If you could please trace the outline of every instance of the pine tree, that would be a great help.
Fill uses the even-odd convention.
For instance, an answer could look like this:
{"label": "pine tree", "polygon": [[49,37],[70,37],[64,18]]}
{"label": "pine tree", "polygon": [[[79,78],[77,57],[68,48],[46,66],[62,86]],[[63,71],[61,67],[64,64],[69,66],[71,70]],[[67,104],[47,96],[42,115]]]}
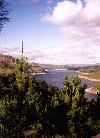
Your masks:
{"label": "pine tree", "polygon": [[85,106],[87,102],[86,98],[84,97],[85,91],[86,86],[84,85],[83,87],[80,80],[77,76],[75,78],[68,76],[65,80],[63,94],[64,94],[63,98],[67,106],[68,110],[67,114],[68,124],[68,128],[69,136],[75,138],[73,137],[77,137],[77,135],[80,135],[80,137],[83,130],[83,126],[82,125],[83,121],[81,119],[84,115]]}
{"label": "pine tree", "polygon": [[[31,97],[31,93],[28,91],[31,91],[31,82],[32,78],[28,75],[25,69],[26,62],[23,58],[18,62],[16,67],[16,71],[14,74],[6,76],[6,75],[1,76],[1,87],[0,92],[1,96],[2,108],[3,113],[2,113],[0,117],[2,127],[1,133],[2,131],[2,137],[16,137],[20,138],[22,135],[23,131],[32,123],[34,123],[35,121],[35,119],[33,119],[30,121],[30,112],[33,116],[33,118],[37,117],[36,116],[36,110],[33,101],[28,101],[30,100],[29,97]],[[30,122],[31,122],[30,124],[29,123]]]}

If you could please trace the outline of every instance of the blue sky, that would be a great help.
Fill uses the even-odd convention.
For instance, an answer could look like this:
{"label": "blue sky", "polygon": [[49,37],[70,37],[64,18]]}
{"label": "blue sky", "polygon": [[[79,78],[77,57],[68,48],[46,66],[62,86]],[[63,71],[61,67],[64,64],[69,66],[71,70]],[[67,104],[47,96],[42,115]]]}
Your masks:
{"label": "blue sky", "polygon": [[10,22],[5,24],[0,35],[0,53],[7,54],[11,55],[15,57],[20,56],[21,48],[21,42],[24,41],[24,53],[28,58],[29,62],[49,63],[56,64],[91,64],[100,63],[100,5],[100,0],[9,0],[10,6],[12,10],[9,15],[10,19]]}

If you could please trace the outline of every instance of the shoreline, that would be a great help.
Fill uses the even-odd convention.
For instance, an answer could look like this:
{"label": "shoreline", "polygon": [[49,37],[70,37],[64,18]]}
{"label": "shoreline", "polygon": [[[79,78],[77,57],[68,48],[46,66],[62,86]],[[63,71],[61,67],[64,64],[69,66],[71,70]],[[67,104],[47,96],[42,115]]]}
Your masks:
{"label": "shoreline", "polygon": [[83,78],[91,81],[100,82],[100,79],[95,79],[84,76],[80,75],[78,75],[79,78]]}
{"label": "shoreline", "polygon": [[90,88],[85,89],[86,94],[87,93],[96,94],[98,93],[98,90],[96,90],[92,87]]}
{"label": "shoreline", "polygon": [[43,74],[47,74],[44,72],[40,72],[42,73],[32,73],[32,75]]}
{"label": "shoreline", "polygon": [[[98,90],[97,90],[92,87],[85,89],[85,92],[88,93],[93,94],[97,94],[98,92]],[[87,80],[96,82],[100,82],[100,80],[99,79],[95,79],[84,76],[80,75],[77,76],[80,78],[87,79]],[[87,73],[82,73],[85,74]]]}

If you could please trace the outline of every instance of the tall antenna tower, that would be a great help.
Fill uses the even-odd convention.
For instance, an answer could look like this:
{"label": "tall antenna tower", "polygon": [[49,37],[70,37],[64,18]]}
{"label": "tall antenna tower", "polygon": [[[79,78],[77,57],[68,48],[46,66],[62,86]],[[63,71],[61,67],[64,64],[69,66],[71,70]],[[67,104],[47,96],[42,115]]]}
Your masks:
{"label": "tall antenna tower", "polygon": [[22,48],[21,55],[22,61],[24,57],[23,56],[23,47],[24,49],[23,44],[23,40],[22,43]]}
{"label": "tall antenna tower", "polygon": [[23,54],[23,40],[22,42],[22,56]]}

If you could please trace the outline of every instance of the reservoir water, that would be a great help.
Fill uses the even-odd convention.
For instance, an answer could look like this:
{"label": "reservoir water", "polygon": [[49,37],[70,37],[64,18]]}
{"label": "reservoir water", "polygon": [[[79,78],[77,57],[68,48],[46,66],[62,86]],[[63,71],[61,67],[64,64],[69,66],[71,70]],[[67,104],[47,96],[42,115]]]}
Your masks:
{"label": "reservoir water", "polygon": [[[49,84],[52,84],[56,86],[60,89],[64,88],[63,87],[63,84],[65,80],[65,77],[69,75],[72,76],[76,76],[77,74],[77,72],[72,70],[49,70],[48,73],[44,74],[37,74],[33,77],[44,80]],[[81,77],[81,81],[82,83],[87,85],[87,88],[89,88],[93,86],[95,84],[99,82],[90,81],[82,78]],[[95,94],[86,93],[86,95],[85,93],[86,97],[90,100],[93,99],[96,99],[97,95]]]}

